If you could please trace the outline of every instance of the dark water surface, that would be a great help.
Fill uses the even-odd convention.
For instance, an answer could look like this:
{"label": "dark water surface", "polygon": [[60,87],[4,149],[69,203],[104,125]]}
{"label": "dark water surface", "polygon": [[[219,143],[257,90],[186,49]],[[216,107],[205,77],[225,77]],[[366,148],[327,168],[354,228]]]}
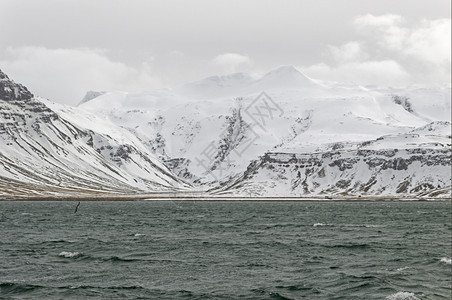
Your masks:
{"label": "dark water surface", "polygon": [[184,202],[82,202],[77,214],[73,214],[76,202],[0,202],[0,299],[287,299],[451,299],[452,219],[451,221],[451,202]]}

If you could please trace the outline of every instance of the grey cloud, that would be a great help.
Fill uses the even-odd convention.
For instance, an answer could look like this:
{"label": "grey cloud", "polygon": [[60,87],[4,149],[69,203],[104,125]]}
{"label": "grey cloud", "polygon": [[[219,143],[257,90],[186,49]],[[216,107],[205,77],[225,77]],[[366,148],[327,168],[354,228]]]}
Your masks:
{"label": "grey cloud", "polygon": [[[445,79],[451,63],[440,62],[440,72],[432,74],[431,66],[426,64],[427,58],[435,59],[450,54],[450,48],[445,50],[441,41],[442,32],[450,19],[450,5],[449,1],[411,0],[392,1],[388,0],[372,1],[355,0],[333,1],[303,0],[270,1],[254,0],[245,1],[231,0],[201,1],[172,0],[164,1],[140,0],[64,0],[0,0],[0,26],[2,34],[0,41],[0,67],[18,81],[22,81],[39,93],[56,101],[76,104],[88,89],[146,89],[176,85],[219,73],[234,71],[262,72],[283,64],[294,64],[316,75],[335,78],[341,76],[341,70],[369,70],[381,60],[405,81],[423,79],[410,75],[427,71],[432,81]],[[383,28],[406,30],[411,34],[402,38],[400,34],[392,34],[392,47],[388,47],[391,36]],[[390,24],[375,26],[375,22],[388,15],[397,16]],[[425,57],[425,47],[435,44],[439,54],[432,51]],[[44,64],[52,61],[52,54],[61,67],[54,67]],[[369,37],[371,28],[380,30],[373,41]],[[396,47],[409,45],[411,50],[403,52]],[[45,83],[45,79],[57,81],[58,85]],[[373,20],[362,18],[360,25],[357,16],[367,16]],[[372,50],[377,43],[379,52],[375,54]],[[72,72],[62,67],[73,68]],[[369,73],[366,78],[374,78]]]}

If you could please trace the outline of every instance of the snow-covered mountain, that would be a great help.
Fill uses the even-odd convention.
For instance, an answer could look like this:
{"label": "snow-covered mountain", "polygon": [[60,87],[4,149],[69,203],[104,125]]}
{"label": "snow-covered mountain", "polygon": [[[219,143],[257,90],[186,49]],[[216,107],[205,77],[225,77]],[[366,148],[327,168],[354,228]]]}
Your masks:
{"label": "snow-covered mountain", "polygon": [[186,184],[175,176],[132,134],[108,121],[76,108],[59,105],[33,95],[23,86],[14,82],[0,71],[0,197],[45,198],[56,196],[77,197],[93,197],[100,194],[113,195],[142,193],[152,191],[169,191],[188,188]]}
{"label": "snow-covered mountain", "polygon": [[451,179],[451,86],[415,86],[404,88],[365,87],[320,81],[309,78],[291,66],[284,66],[261,75],[239,73],[222,76],[215,76],[174,88],[140,93],[110,92],[90,92],[77,107],[62,106],[32,95],[26,88],[13,82],[0,72],[0,140],[0,191],[6,195],[34,193],[86,194],[109,193],[143,193],[151,191],[202,190],[216,195],[239,196],[309,196],[331,197],[335,196],[450,197]]}
{"label": "snow-covered mountain", "polygon": [[450,86],[393,88],[367,87],[321,82],[309,78],[291,66],[283,66],[263,75],[235,74],[211,77],[172,89],[158,90],[145,93],[130,93],[114,92],[106,93],[80,105],[79,108],[118,125],[136,136],[148,150],[160,157],[161,161],[178,176],[190,182],[198,189],[209,189],[217,194],[240,195],[307,196],[312,195],[392,195],[415,196],[423,193],[450,196],[451,117]]}

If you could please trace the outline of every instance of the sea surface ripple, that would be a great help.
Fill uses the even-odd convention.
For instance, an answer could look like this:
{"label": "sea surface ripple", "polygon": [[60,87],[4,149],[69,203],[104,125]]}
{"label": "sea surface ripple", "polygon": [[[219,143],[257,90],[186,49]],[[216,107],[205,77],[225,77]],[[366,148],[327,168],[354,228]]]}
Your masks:
{"label": "sea surface ripple", "polygon": [[82,202],[77,213],[73,213],[76,202],[0,202],[0,299],[387,299],[392,300],[433,299],[451,299],[452,202],[221,202],[198,201]]}

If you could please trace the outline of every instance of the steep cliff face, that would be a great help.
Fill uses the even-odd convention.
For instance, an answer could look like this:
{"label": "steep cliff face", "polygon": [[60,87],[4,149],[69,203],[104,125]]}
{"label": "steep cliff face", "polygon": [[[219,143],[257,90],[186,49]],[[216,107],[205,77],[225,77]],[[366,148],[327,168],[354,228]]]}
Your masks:
{"label": "steep cliff face", "polygon": [[351,196],[426,197],[451,198],[452,158],[451,123],[447,121],[435,121],[402,134],[388,135],[372,140],[361,142],[339,142],[326,145],[310,153],[269,152],[249,164],[246,171],[231,182],[225,182],[224,187],[213,189],[215,193],[223,195],[264,196],[275,196],[282,195],[307,197],[312,196]]}
{"label": "steep cliff face", "polygon": [[15,83],[14,81],[10,80],[8,76],[0,70],[0,99],[6,101],[23,100],[23,101],[31,99],[33,95],[27,88],[20,84]]}
{"label": "steep cliff face", "polygon": [[0,197],[37,197],[93,195],[100,193],[133,193],[157,190],[171,190],[187,186],[177,178],[128,132],[110,123],[101,122],[93,116],[69,107],[60,106],[34,96],[24,87],[12,81],[1,72],[0,90],[5,92],[0,93]]}
{"label": "steep cliff face", "polygon": [[450,197],[451,159],[452,152],[450,147],[428,149],[427,148],[372,150],[352,150],[307,154],[281,153],[267,153],[260,159],[250,164],[242,176],[226,187],[218,190],[218,194],[230,194],[270,196],[277,196],[281,194],[306,197],[322,195],[329,196],[389,196],[416,197],[424,195],[435,197]]}

